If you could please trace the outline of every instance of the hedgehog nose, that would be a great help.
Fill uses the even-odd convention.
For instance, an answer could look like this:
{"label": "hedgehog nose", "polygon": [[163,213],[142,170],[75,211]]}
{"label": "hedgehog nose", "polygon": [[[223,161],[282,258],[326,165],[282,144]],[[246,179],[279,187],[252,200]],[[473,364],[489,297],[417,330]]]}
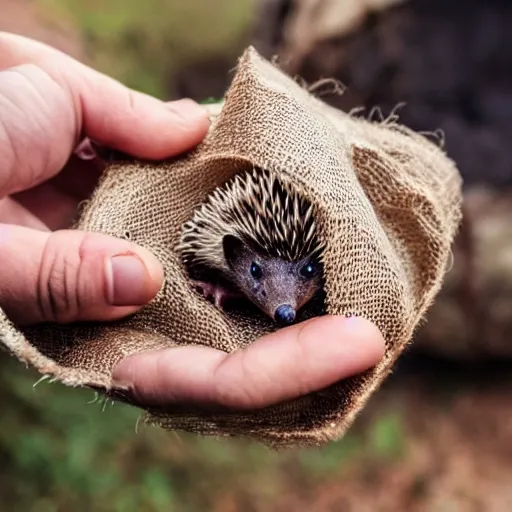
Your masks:
{"label": "hedgehog nose", "polygon": [[274,317],[276,322],[283,324],[288,324],[292,323],[295,319],[296,315],[295,309],[290,305],[286,304],[280,306],[276,309]]}

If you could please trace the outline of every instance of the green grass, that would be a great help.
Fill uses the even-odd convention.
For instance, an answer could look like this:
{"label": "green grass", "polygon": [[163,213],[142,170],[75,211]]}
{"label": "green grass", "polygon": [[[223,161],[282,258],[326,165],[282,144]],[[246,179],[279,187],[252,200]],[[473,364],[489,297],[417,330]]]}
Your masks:
{"label": "green grass", "polygon": [[261,504],[259,510],[267,510],[276,498],[290,488],[299,492],[340,477],[341,471],[356,459],[378,463],[400,455],[404,438],[400,415],[389,410],[363,431],[352,431],[342,440],[317,449],[279,452],[273,452],[258,444],[241,440],[204,438],[188,434],[168,432],[141,424],[136,428],[139,411],[127,405],[96,400],[92,391],[43,382],[33,387],[39,376],[5,355],[0,361],[1,398],[4,409],[0,434],[0,453],[3,463],[0,473],[0,489],[3,506],[25,512],[68,511],[175,511],[192,512],[210,510],[226,495],[233,494],[239,499]]}
{"label": "green grass", "polygon": [[111,75],[134,88],[161,97],[166,96],[166,83],[178,67],[202,57],[225,53],[231,54],[237,49],[251,19],[253,0],[189,0],[185,1],[153,0],[144,2],[139,0],[110,0],[106,2],[98,0],[36,0],[50,16],[62,17],[71,21],[84,36],[91,64],[98,69]]}
{"label": "green grass", "polygon": [[405,447],[404,449],[405,434],[402,427],[402,420],[400,415],[395,411],[389,411],[374,423],[369,433],[369,452],[385,459],[403,456]]}

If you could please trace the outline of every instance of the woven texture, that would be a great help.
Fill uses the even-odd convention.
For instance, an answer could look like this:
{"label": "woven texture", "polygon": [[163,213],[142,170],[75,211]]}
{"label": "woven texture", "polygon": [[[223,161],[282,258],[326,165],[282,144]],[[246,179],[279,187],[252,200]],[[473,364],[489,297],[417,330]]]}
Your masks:
{"label": "woven texture", "polygon": [[77,228],[125,237],[153,251],[166,268],[165,285],[152,303],[130,319],[115,323],[65,326],[40,326],[20,331],[0,315],[1,340],[16,356],[68,385],[84,385],[109,389],[112,368],[124,356],[149,349],[184,344],[201,344],[228,351],[247,346],[258,337],[276,328],[273,324],[245,316],[229,316],[215,308],[192,289],[175,249],[184,223],[206,196],[236,173],[257,166],[278,173],[281,179],[300,189],[314,204],[319,236],[324,242],[325,312],[333,314],[353,314],[371,319],[380,329],[386,340],[386,355],[378,366],[356,377],[338,383],[325,390],[281,405],[253,412],[210,414],[178,408],[161,411],[147,411],[148,419],[166,428],[191,431],[202,434],[248,436],[272,446],[318,444],[341,436],[372,393],[385,378],[439,290],[449,259],[451,245],[460,220],[461,184],[457,168],[433,142],[392,122],[377,124],[358,119],[327,106],[263,58],[251,47],[242,57],[219,114],[214,116],[208,135],[196,150],[178,159],[159,163],[117,163],[110,166],[90,202],[84,207]]}

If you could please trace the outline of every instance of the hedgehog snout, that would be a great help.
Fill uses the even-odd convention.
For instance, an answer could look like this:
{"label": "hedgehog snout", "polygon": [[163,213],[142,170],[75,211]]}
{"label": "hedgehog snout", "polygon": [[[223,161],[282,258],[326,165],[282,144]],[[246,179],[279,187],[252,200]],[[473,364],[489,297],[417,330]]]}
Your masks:
{"label": "hedgehog snout", "polygon": [[293,323],[296,317],[296,311],[292,306],[288,304],[284,304],[277,307],[274,314],[274,318],[277,323],[285,325]]}

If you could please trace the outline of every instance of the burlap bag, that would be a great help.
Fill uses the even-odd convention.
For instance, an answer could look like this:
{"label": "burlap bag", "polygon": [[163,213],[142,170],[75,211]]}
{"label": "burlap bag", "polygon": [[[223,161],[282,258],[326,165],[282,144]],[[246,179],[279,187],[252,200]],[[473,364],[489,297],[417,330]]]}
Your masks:
{"label": "burlap bag", "polygon": [[220,114],[214,117],[207,139],[195,150],[177,160],[155,164],[117,163],[110,166],[90,202],[84,207],[77,228],[131,239],[153,251],[166,268],[165,284],[155,301],[131,318],[112,324],[35,327],[22,332],[0,315],[2,341],[17,357],[70,386],[84,385],[109,390],[112,367],[124,356],[149,349],[184,344],[202,344],[230,351],[246,346],[276,326],[241,315],[229,316],[213,307],[191,288],[175,250],[181,227],[204,197],[236,172],[258,166],[275,171],[284,180],[303,190],[315,205],[320,237],[325,241],[325,311],[332,314],[351,314],[369,318],[379,327],[386,340],[387,352],[376,368],[317,393],[283,404],[252,412],[212,414],[179,408],[147,412],[148,420],[166,428],[212,435],[248,436],[273,446],[318,444],[341,436],[369,397],[387,375],[437,293],[449,260],[450,247],[460,219],[460,177],[454,165],[434,143],[393,123],[373,124],[350,116],[325,105],[250,48],[243,54]]}

